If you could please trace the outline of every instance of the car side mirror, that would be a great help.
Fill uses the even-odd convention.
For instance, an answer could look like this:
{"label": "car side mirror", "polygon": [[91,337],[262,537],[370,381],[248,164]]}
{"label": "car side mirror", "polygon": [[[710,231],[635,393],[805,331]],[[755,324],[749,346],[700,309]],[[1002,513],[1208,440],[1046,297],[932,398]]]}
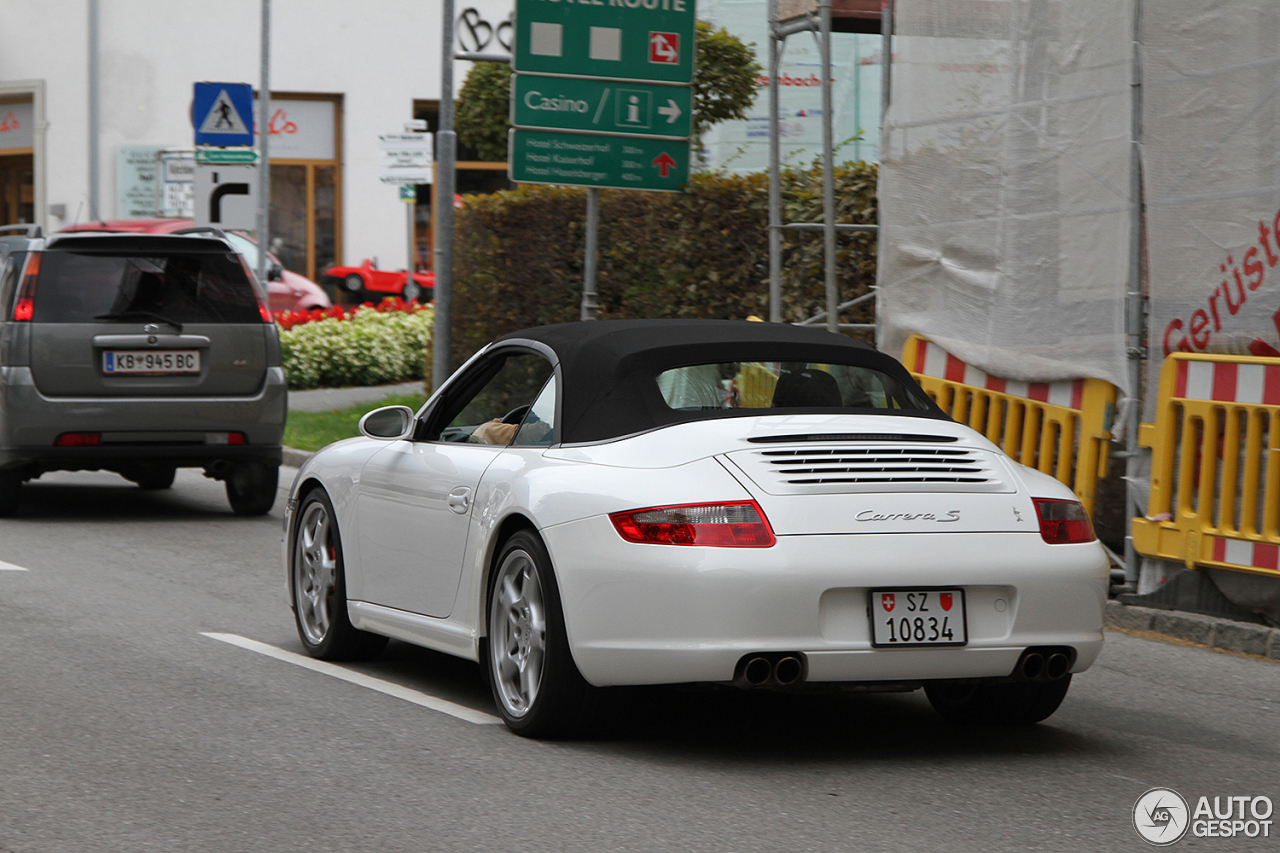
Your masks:
{"label": "car side mirror", "polygon": [[358,428],[361,433],[368,437],[381,440],[398,440],[408,438],[412,431],[414,423],[414,412],[406,406],[389,406],[376,409],[364,415],[359,421]]}
{"label": "car side mirror", "polygon": [[269,281],[283,281],[283,268],[281,264],[272,261],[268,269],[267,276]]}

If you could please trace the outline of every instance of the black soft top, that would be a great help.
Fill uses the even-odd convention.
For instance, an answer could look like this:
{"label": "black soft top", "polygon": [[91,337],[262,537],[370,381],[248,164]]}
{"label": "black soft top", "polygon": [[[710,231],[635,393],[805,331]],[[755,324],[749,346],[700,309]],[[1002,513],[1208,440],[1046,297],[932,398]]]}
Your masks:
{"label": "black soft top", "polygon": [[[854,365],[882,371],[910,388],[919,388],[907,370],[895,359],[863,343],[820,329],[773,323],[719,320],[610,320],[549,325],[511,333],[496,339],[495,346],[531,341],[543,344],[555,353],[561,371],[561,440],[566,443],[600,441],[685,421],[762,414],[762,410],[743,409],[691,412],[670,409],[664,402],[656,378],[662,371],[689,365],[738,361],[798,361]],[[919,416],[947,418],[936,406],[929,412],[901,412]]]}

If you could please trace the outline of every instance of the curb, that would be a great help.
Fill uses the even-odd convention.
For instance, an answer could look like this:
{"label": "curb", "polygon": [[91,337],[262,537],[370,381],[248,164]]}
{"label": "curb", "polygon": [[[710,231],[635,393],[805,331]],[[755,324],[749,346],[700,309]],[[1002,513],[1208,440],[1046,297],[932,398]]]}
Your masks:
{"label": "curb", "polygon": [[1128,605],[1108,599],[1104,613],[1104,626],[1125,630],[1154,633],[1225,651],[1253,655],[1280,660],[1280,630],[1257,624],[1245,623],[1191,613]]}
{"label": "curb", "polygon": [[301,467],[303,463],[313,455],[311,452],[299,450],[285,445],[282,449],[282,464],[291,467]]}

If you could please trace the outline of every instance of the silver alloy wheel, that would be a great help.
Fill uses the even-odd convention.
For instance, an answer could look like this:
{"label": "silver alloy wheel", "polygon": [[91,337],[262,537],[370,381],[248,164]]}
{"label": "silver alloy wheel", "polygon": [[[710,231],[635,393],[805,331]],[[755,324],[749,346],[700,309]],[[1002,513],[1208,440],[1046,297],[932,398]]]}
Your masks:
{"label": "silver alloy wheel", "polygon": [[523,550],[516,550],[508,554],[499,569],[490,606],[489,645],[494,679],[499,696],[507,712],[514,717],[521,717],[528,713],[536,699],[541,685],[546,653],[546,616],[543,586],[536,563],[529,553]]}
{"label": "silver alloy wheel", "polygon": [[325,506],[319,501],[314,501],[307,506],[297,529],[293,561],[294,571],[294,594],[299,624],[309,644],[318,645],[325,639],[331,625],[330,597],[336,583],[336,558],[329,514]]}
{"label": "silver alloy wheel", "polygon": [[418,298],[421,292],[421,289],[417,282],[410,278],[408,278],[403,289],[402,296],[405,301],[412,301]]}

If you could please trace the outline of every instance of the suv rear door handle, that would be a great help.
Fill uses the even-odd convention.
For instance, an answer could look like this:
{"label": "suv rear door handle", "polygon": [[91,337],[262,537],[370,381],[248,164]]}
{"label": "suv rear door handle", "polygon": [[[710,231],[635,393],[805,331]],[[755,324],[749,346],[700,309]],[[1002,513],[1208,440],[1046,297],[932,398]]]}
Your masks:
{"label": "suv rear door handle", "polygon": [[91,339],[95,348],[130,348],[144,346],[153,346],[159,348],[194,348],[209,349],[212,341],[205,335],[148,334],[118,334],[96,335]]}
{"label": "suv rear door handle", "polygon": [[458,486],[449,493],[447,503],[450,509],[459,514],[465,514],[469,509],[471,488],[464,486]]}

